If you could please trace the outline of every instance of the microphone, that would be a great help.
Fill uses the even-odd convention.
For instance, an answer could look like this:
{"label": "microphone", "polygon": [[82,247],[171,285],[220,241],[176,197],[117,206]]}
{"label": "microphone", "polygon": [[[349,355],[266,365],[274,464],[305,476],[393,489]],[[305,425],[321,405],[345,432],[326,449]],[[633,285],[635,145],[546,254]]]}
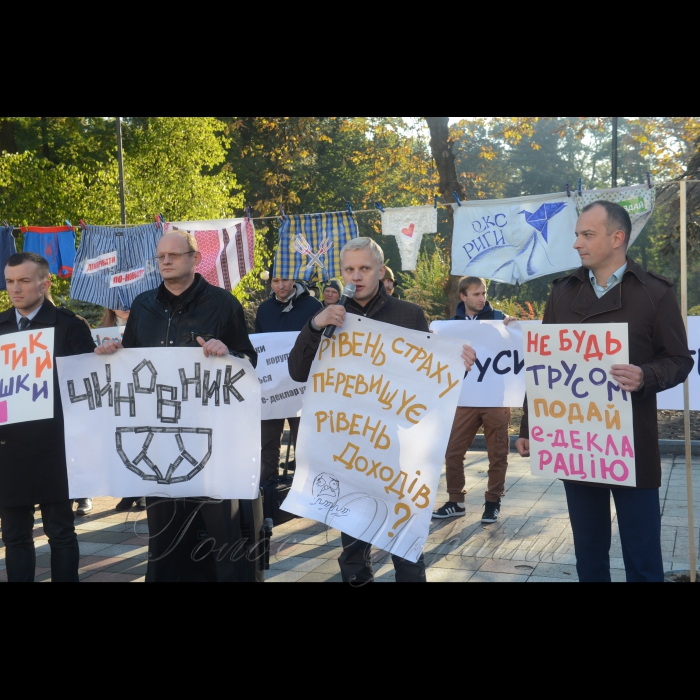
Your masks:
{"label": "microphone", "polygon": [[[353,283],[346,285],[339,305],[345,308],[347,305],[348,301],[354,298],[357,290],[356,286]],[[337,327],[331,325],[326,328],[324,334],[324,338],[331,339],[334,337]]]}

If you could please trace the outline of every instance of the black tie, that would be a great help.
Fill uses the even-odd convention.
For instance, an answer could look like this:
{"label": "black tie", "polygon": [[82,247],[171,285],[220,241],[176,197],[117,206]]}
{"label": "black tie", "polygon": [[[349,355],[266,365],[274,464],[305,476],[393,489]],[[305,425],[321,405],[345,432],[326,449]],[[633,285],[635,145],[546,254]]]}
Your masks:
{"label": "black tie", "polygon": [[29,327],[31,323],[31,321],[25,317],[21,317],[20,319],[19,326],[20,331],[26,331]]}

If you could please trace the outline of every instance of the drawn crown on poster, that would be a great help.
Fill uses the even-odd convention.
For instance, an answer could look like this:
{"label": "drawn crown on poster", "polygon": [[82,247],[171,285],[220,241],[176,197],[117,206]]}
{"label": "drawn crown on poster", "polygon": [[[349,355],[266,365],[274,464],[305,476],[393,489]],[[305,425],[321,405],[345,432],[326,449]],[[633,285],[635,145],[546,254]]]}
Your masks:
{"label": "drawn crown on poster", "polygon": [[[160,485],[168,485],[183,484],[189,482],[205,469],[212,455],[213,445],[213,430],[196,428],[176,428],[145,427],[141,428],[118,428],[116,432],[116,443],[117,451],[122,461],[128,470],[140,477],[143,481],[156,483]],[[148,452],[157,435],[169,435],[174,437],[180,453],[178,458],[165,472],[149,458]],[[185,435],[203,435],[208,437],[208,449],[204,458],[199,461],[193,457],[185,447],[183,439]],[[123,449],[123,434],[147,435],[141,451],[132,462]],[[176,476],[176,473],[185,461],[193,467],[186,475]],[[138,467],[142,464],[149,468],[153,474],[148,474]]]}
{"label": "drawn crown on poster", "polygon": [[329,253],[334,244],[332,238],[327,235],[323,238],[318,253],[314,252],[312,247],[303,234],[297,234],[295,241],[294,247],[297,253],[308,256],[310,260],[305,269],[310,271],[315,265],[327,272],[326,266],[321,259]]}

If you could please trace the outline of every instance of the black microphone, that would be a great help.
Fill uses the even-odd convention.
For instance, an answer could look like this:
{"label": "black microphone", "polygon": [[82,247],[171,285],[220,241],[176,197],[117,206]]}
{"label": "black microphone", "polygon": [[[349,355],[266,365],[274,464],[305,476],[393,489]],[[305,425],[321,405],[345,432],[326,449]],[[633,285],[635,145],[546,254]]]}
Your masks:
{"label": "black microphone", "polygon": [[[357,290],[356,286],[353,284],[348,284],[345,288],[341,299],[339,305],[343,307],[347,306],[348,301],[354,298]],[[326,328],[324,334],[324,338],[331,339],[334,337],[337,327],[332,325]]]}

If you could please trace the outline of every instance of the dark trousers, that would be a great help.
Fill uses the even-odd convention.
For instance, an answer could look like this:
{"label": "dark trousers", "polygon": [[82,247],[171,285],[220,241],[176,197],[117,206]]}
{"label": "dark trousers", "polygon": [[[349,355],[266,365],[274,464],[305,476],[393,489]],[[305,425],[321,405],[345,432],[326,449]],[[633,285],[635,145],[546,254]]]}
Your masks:
{"label": "dark trousers", "polygon": [[[43,523],[43,530],[48,537],[51,550],[51,575],[53,583],[76,583],[80,580],[78,576],[80,552],[74,524],[73,500],[40,506]],[[36,558],[33,536],[35,507],[22,507],[20,508],[0,508],[0,517],[2,529],[2,539],[6,548],[6,566],[9,583],[33,583],[35,578]]]}
{"label": "dark trousers", "polygon": [[[360,585],[374,582],[374,575],[371,557],[371,544],[359,541],[342,533],[342,543],[344,551],[340,557],[339,562],[344,583]],[[396,556],[392,558],[396,573],[396,583],[427,583],[426,570],[424,556],[415,564]]]}
{"label": "dark trousers", "polygon": [[[261,483],[263,484],[278,476],[279,476],[280,460],[280,454],[285,426],[285,419],[278,420],[262,421],[261,456],[262,467],[261,476]],[[297,440],[300,422],[299,418],[288,419],[291,429],[292,445],[296,451]]]}
{"label": "dark trousers", "polygon": [[659,490],[653,489],[600,488],[573,482],[565,482],[566,491],[574,537],[579,579],[583,583],[611,583],[610,558],[612,534],[610,497],[611,493],[615,501],[628,583],[664,583],[664,573],[661,543],[661,515]]}
{"label": "dark trousers", "polygon": [[243,538],[238,501],[229,500],[218,502],[205,499],[147,499],[147,513],[149,529],[149,556],[146,583],[211,582],[236,582],[246,580],[248,563],[246,555],[246,544]]}

